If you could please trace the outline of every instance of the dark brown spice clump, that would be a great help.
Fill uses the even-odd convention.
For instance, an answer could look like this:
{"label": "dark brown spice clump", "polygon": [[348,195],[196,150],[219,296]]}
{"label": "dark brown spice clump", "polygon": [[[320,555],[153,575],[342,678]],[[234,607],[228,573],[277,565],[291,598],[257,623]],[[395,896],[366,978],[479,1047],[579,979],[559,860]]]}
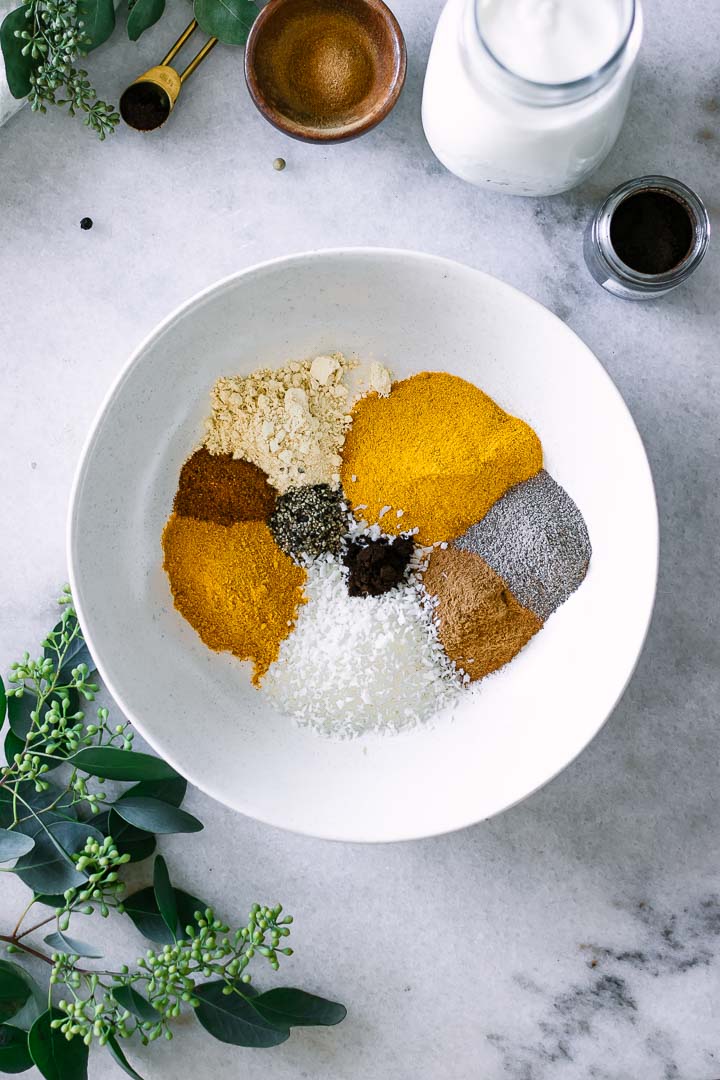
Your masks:
{"label": "dark brown spice clump", "polygon": [[129,126],[141,131],[149,131],[160,127],[167,119],[171,110],[170,100],[165,90],[148,81],[139,81],[130,85],[121,96],[119,107],[123,119]]}
{"label": "dark brown spice clump", "polygon": [[414,549],[413,541],[408,537],[401,536],[390,540],[385,537],[350,542],[344,557],[344,564],[349,569],[348,590],[350,596],[379,596],[393,589],[403,581]]}
{"label": "dark brown spice clump", "polygon": [[179,516],[226,525],[251,521],[267,521],[274,510],[276,494],[261,469],[249,462],[234,458],[228,454],[213,455],[205,448],[200,448],[183,465],[173,508]]}

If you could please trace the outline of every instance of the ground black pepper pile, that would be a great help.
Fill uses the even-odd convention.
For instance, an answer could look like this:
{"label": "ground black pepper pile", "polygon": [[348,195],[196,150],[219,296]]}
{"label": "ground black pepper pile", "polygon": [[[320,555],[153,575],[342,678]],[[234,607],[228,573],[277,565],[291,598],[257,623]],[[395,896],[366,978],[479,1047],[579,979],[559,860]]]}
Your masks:
{"label": "ground black pepper pile", "polygon": [[313,558],[328,552],[337,553],[348,526],[348,513],[343,507],[341,491],[331,489],[328,485],[322,484],[291,489],[278,497],[275,509],[269,521],[269,527],[278,545],[286,552],[297,557],[304,556]]}
{"label": "ground black pepper pile", "polygon": [[343,560],[349,571],[348,590],[350,596],[379,596],[393,589],[403,581],[413,552],[414,544],[410,538],[401,536],[390,540],[385,537],[353,541],[349,544]]}

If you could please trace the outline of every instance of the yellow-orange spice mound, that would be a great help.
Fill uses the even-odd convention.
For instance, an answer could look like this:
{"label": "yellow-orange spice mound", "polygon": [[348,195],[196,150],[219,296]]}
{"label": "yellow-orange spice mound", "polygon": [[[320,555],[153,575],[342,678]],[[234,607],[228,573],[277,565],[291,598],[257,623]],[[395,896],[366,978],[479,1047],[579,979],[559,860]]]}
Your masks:
{"label": "yellow-orange spice mound", "polygon": [[376,523],[384,507],[392,508],[381,519],[383,531],[399,533],[418,527],[418,541],[427,544],[454,539],[483,518],[492,505],[512,486],[536,474],[543,465],[540,440],[529,425],[505,412],[487,395],[468,381],[446,373],[424,372],[394,384],[387,398],[371,394],[359,400],[352,410],[353,421],[345,441],[341,474],[343,489],[353,508],[364,506],[356,515]]}
{"label": "yellow-orange spice mound", "polygon": [[260,522],[245,522],[226,526],[172,514],[163,531],[164,568],[168,575],[176,608],[193,627],[207,646],[216,651],[229,651],[239,658],[253,661],[253,684],[258,685],[271,663],[277,659],[281,642],[291,632],[300,605],[304,603],[303,588],[307,573],[277,546],[267,526]]}
{"label": "yellow-orange spice mound", "polygon": [[533,613],[520,605],[503,580],[476,554],[450,547],[433,551],[422,582],[430,594],[439,597],[436,612],[439,638],[449,658],[475,682],[509,663],[543,625],[542,621]]}

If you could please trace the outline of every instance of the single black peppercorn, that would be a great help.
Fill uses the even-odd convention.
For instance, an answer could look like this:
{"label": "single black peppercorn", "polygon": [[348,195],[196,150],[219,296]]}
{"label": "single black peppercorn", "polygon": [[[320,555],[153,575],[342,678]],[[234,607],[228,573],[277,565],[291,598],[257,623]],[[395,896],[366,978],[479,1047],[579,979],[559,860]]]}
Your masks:
{"label": "single black peppercorn", "polygon": [[93,220],[89,217],[86,216],[81,219],[80,224],[81,229],[86,231],[91,229],[93,226]]}

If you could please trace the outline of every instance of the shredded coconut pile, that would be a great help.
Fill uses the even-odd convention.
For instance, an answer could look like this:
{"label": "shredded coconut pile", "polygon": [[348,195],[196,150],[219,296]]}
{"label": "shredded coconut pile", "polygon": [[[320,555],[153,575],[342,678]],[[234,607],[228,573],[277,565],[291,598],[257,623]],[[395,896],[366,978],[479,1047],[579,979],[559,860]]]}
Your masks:
{"label": "shredded coconut pile", "polygon": [[[340,482],[341,449],[351,420],[350,409],[352,403],[346,377],[357,364],[336,353],[299,362],[291,362],[278,369],[261,368],[250,375],[219,378],[214,386],[211,397],[212,411],[207,423],[205,445],[212,454],[228,454],[252,462],[263,470],[272,484],[282,493],[293,487],[322,484],[337,488]],[[370,368],[370,388],[388,394],[390,386],[389,373],[378,363]]]}
{"label": "shredded coconut pile", "polygon": [[348,596],[345,568],[331,555],[309,564],[305,593],[309,601],[300,611],[294,631],[281,645],[279,657],[266,674],[262,687],[278,709],[323,735],[349,737],[370,731],[395,732],[413,725],[452,703],[461,687],[460,678],[440,646],[431,608],[421,585],[412,584],[372,598]]}

